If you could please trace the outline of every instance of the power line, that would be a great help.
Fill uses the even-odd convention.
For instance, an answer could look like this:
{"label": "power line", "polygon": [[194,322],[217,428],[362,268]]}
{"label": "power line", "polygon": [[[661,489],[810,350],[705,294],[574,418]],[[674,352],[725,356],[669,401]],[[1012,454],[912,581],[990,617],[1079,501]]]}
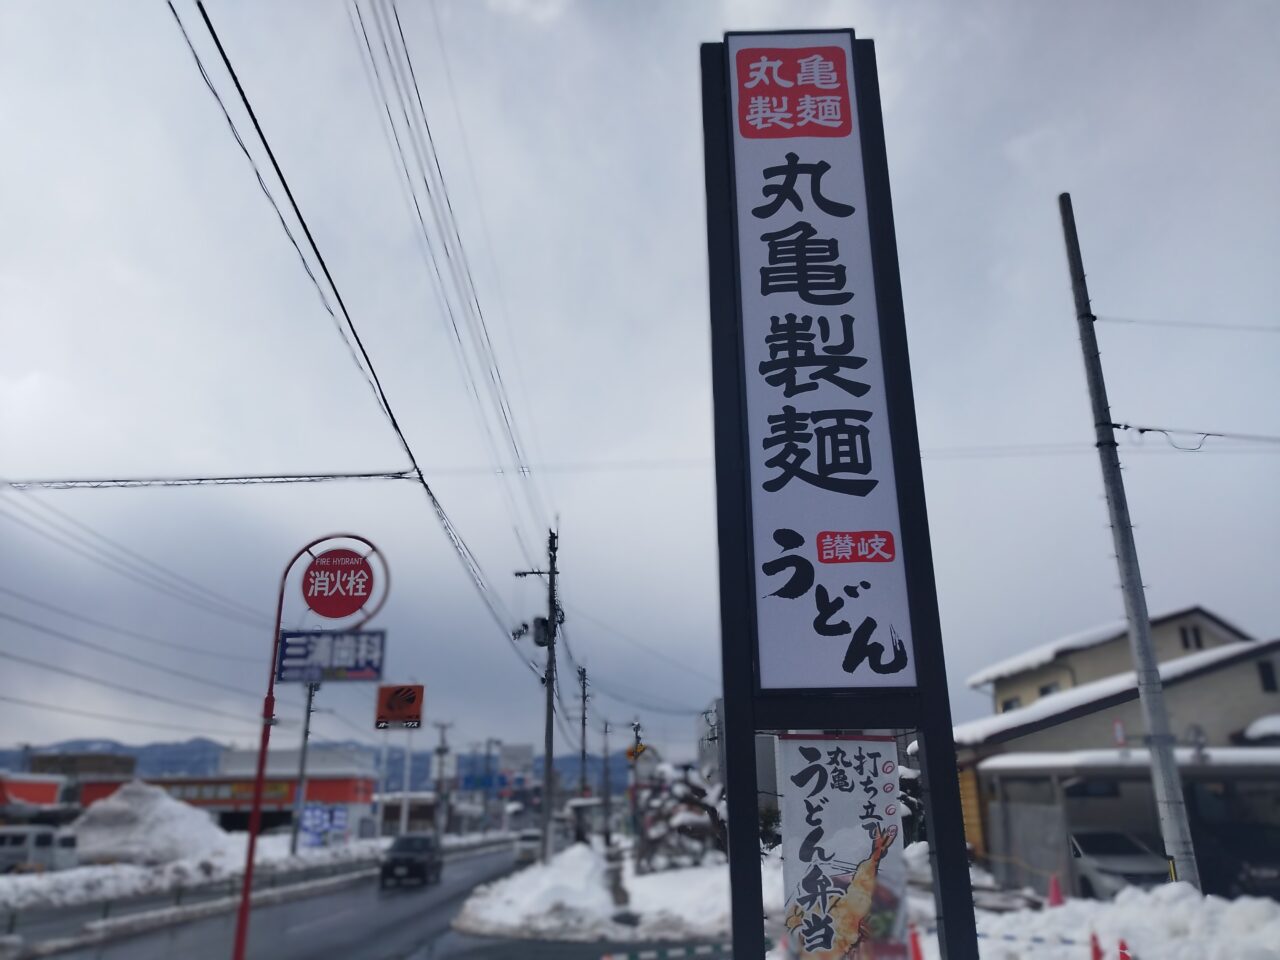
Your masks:
{"label": "power line", "polygon": [[237,127],[206,70],[202,60],[196,50],[188,33],[171,0],[167,0],[167,4],[180,30],[205,85],[217,103],[236,142],[252,170],[263,194],[275,212],[281,226],[315,289],[323,307],[333,321],[349,352],[366,382],[373,386],[368,375],[360,366],[360,362],[350,344],[342,334],[341,326],[324,290],[296,239],[275,198],[266,184],[258,165],[245,144]]}
{"label": "power line", "polygon": [[261,699],[259,695],[246,689],[226,684],[195,674],[157,664],[145,659],[54,629],[0,610],[0,618],[46,635],[54,637],[84,648],[181,679],[215,688],[257,701]]}
{"label": "power line", "polygon": [[62,519],[112,548],[153,571],[156,575],[176,582],[179,589],[191,589],[205,595],[213,601],[232,609],[237,609],[248,616],[265,623],[265,619],[260,618],[259,612],[235,599],[219,593],[159,563],[100,532],[88,524],[35,496],[27,501]]}
{"label": "power line", "polygon": [[1220,323],[1189,321],[1180,321],[1109,316],[1094,316],[1095,321],[1131,325],[1155,326],[1159,327],[1271,333],[1275,334],[1280,333],[1280,326],[1276,325],[1239,323],[1230,322]]}
{"label": "power line", "polygon": [[[1182,452],[1199,452],[1208,438],[1217,438],[1259,443],[1280,443],[1280,436],[1175,428],[1114,423],[1110,425],[1113,429],[1133,431],[1141,435],[1148,433],[1158,433],[1163,435],[1172,447]],[[1179,446],[1173,439],[1174,434],[1198,436],[1199,440],[1194,447]]]}
{"label": "power line", "polygon": [[[390,405],[373,364],[356,328],[339,290],[286,180],[237,74],[208,15],[202,0],[197,0],[197,7],[226,69],[229,74],[311,249],[330,287],[360,356],[364,361],[387,418],[413,468],[413,472],[426,494],[439,522],[492,618],[506,634],[511,618],[505,615],[499,599],[488,585],[478,561],[461,536],[428,483],[413,451]],[[193,58],[199,59],[193,48]]]}
{"label": "power line", "polygon": [[215,657],[221,659],[261,664],[262,658],[224,652],[162,639],[129,629],[120,627],[76,613],[50,603],[42,601],[8,587],[0,586],[0,592],[9,595],[29,604],[36,606],[89,625],[154,644],[171,648],[185,653]]}
{"label": "power line", "polygon": [[96,685],[126,693],[139,697],[180,707],[187,711],[206,713],[248,724],[261,725],[261,718],[250,718],[186,701],[170,698],[160,694],[123,685],[88,674],[77,672],[65,667],[40,661],[7,651],[0,650],[0,658],[24,664]]}
{"label": "power line", "polygon": [[[391,132],[387,143],[399,161],[403,189],[408,193],[419,230],[420,245],[435,282],[434,288],[451,332],[453,350],[491,456],[500,463],[499,449],[480,392],[459,324],[459,314],[467,328],[477,364],[489,372],[488,398],[501,417],[516,459],[517,473],[527,478],[527,464],[516,434],[499,368],[472,283],[467,297],[468,286],[458,262],[466,264],[466,252],[462,245],[442,172],[397,13],[395,15],[408,76],[399,58],[393,56],[389,17],[374,3],[371,11],[386,62],[389,81],[397,101],[418,174],[447,265],[443,273],[409,169],[409,161],[392,114],[391,105],[360,5],[353,0],[357,48],[363,43],[362,61],[372,68],[371,89]],[[528,563],[534,565],[522,528],[523,522],[509,486],[504,482],[501,488],[514,521],[513,530],[518,547]],[[408,100],[411,82],[417,97],[421,129],[411,117]],[[459,256],[454,257],[445,223],[450,221]],[[435,190],[426,157],[431,156],[439,181]],[[541,513],[530,497],[531,515],[536,519]],[[452,278],[453,296],[445,279],[446,274]],[[456,295],[459,310],[452,305]],[[471,276],[467,265],[465,277]]]}
{"label": "power line", "polygon": [[679,668],[684,671],[714,683],[718,683],[719,679],[691,666],[686,662],[670,655],[640,640],[581,610],[566,603],[565,608],[573,612],[575,617],[593,623],[606,632],[653,656]]}
{"label": "power line", "polygon": [[100,478],[89,479],[32,479],[5,481],[6,485],[16,490],[24,490],[32,488],[52,489],[173,487],[319,483],[352,480],[417,480],[412,470],[313,474],[293,474],[169,477]]}
{"label": "power line", "polygon": [[208,736],[213,735],[221,736],[231,739],[239,734],[159,721],[153,721],[117,715],[84,710],[64,705],[51,704],[0,694],[0,701],[34,709],[39,709],[64,715],[68,714],[100,720],[162,729],[196,733]]}
{"label": "power line", "polygon": [[107,569],[195,608],[250,626],[260,626],[259,621],[252,620],[236,611],[221,608],[195,594],[176,589],[166,582],[142,569],[112,557],[99,548],[93,553],[71,540],[65,539],[1,508],[0,516],[39,535],[71,552],[97,563]]}

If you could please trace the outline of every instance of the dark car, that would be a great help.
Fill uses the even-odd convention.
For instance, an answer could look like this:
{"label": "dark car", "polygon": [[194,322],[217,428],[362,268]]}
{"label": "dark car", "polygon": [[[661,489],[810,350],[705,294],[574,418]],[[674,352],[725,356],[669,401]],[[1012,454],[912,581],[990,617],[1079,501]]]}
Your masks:
{"label": "dark car", "polygon": [[383,888],[408,882],[423,884],[440,882],[442,874],[442,858],[436,837],[431,834],[407,834],[397,838],[383,857],[380,872],[380,884]]}

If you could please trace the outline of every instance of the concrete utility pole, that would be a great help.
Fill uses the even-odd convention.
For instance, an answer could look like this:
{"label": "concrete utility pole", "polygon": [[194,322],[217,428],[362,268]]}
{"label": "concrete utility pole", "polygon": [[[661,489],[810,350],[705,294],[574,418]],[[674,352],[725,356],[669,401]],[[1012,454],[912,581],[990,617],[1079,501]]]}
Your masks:
{"label": "concrete utility pole", "polygon": [[1163,688],[1150,633],[1150,622],[1126,497],[1098,347],[1070,195],[1063,192],[1059,200],[1080,337],[1094,421],[1096,438],[1129,629],[1130,644],[1151,758],[1153,786],[1166,855],[1170,858],[1172,875],[1199,888],[1200,879],[1191,838],[1185,801],[1174,752],[1175,742],[1163,695]]}
{"label": "concrete utility pole", "polygon": [[437,835],[442,839],[448,829],[449,821],[447,779],[445,775],[445,758],[448,754],[447,731],[454,723],[436,721],[433,725],[439,730],[439,743],[435,750],[436,764],[436,793],[435,816]]}
{"label": "concrete utility pole", "polygon": [[638,758],[642,751],[641,734],[641,723],[637,720],[632,722],[633,742],[630,761],[631,765],[631,785],[630,808],[633,835],[636,839],[637,851],[639,850],[640,822],[638,800],[639,785],[638,776]]}
{"label": "concrete utility pole", "polygon": [[308,682],[307,687],[307,694],[299,759],[299,770],[297,784],[295,790],[294,806],[290,840],[290,854],[296,856],[300,826],[305,806],[307,757],[311,716],[313,712],[315,695],[320,686],[319,682]]}
{"label": "concrete utility pole", "polygon": [[409,812],[409,801],[410,779],[412,760],[411,746],[413,729],[405,728],[406,737],[402,778],[402,788],[398,835],[403,835],[408,832]]}
{"label": "concrete utility pole", "polygon": [[495,738],[487,738],[485,742],[484,783],[484,828],[487,830],[492,828],[491,817],[495,778],[492,763],[492,747],[496,745],[500,747],[502,741]]}
{"label": "concrete utility pole", "polygon": [[587,755],[587,670],[583,667],[578,667],[578,674],[580,689],[581,719],[580,770],[579,795],[583,797],[587,796],[589,792],[586,767]]}
{"label": "concrete utility pole", "polygon": [[375,795],[375,835],[381,838],[383,831],[384,811],[386,806],[387,780],[387,766],[390,730],[384,728],[378,763],[378,783]]}
{"label": "concrete utility pole", "polygon": [[604,823],[604,843],[607,851],[611,846],[611,783],[610,760],[608,745],[609,724],[607,720],[603,723],[602,736],[603,765],[602,778],[603,809]]}
{"label": "concrete utility pole", "polygon": [[558,547],[558,534],[552,529],[548,534],[548,570],[518,571],[515,576],[546,575],[548,579],[548,613],[545,634],[547,658],[543,680],[545,692],[544,763],[541,814],[541,862],[548,863],[551,853],[551,824],[554,801],[554,786],[555,776],[553,760],[554,734],[554,707],[556,672],[555,645],[559,620],[559,608],[556,585],[558,572],[556,562]]}

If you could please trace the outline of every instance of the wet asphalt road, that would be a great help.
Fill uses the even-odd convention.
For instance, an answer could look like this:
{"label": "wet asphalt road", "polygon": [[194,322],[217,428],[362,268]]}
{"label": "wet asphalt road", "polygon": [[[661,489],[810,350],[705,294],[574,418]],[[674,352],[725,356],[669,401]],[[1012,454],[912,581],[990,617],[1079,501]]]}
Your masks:
{"label": "wet asphalt road", "polygon": [[[513,851],[506,849],[447,862],[441,883],[435,886],[381,891],[373,880],[313,898],[253,910],[249,949],[250,960],[597,960],[607,953],[641,951],[656,944],[562,943],[482,938],[460,935],[450,930],[451,922],[472,888],[510,872],[514,867]],[[57,954],[62,960],[229,960],[235,917],[228,914],[87,949]]]}

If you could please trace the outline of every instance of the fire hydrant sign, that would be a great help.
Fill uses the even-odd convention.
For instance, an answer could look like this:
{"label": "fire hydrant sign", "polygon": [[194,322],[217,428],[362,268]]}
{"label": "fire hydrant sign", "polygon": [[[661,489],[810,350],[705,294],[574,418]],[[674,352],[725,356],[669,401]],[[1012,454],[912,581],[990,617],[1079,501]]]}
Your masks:
{"label": "fire hydrant sign", "polygon": [[785,898],[784,922],[793,957],[824,960],[907,958],[906,865],[903,850],[896,744],[891,737],[780,737],[777,744],[781,801]]}
{"label": "fire hydrant sign", "polygon": [[341,548],[327,551],[313,558],[302,578],[302,592],[308,607],[323,618],[338,619],[353,615],[366,605],[372,594],[374,583],[374,571],[367,559],[353,550]]}
{"label": "fire hydrant sign", "polygon": [[900,549],[901,529],[877,307],[850,33],[767,34],[727,37],[746,409],[761,689],[911,687],[917,683],[907,582]]}

